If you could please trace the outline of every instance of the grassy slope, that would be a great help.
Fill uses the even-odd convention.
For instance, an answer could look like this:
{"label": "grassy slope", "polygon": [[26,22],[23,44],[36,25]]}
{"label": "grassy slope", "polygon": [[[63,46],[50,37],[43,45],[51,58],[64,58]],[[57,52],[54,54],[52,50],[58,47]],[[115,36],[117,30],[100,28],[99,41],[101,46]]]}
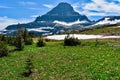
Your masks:
{"label": "grassy slope", "polygon": [[[39,48],[34,45],[30,46],[25,46],[25,49],[26,50],[18,52],[20,51],[11,52],[10,56],[6,57],[0,58],[0,80],[43,80],[70,80],[68,79],[77,80],[88,80],[92,79],[97,80],[97,79],[104,80],[119,80],[120,78],[120,47],[118,46],[109,46],[111,45],[120,44],[119,40],[113,41],[115,40],[107,40],[105,41],[100,41],[101,43],[102,44],[94,48],[94,42],[96,41],[83,41],[82,44],[83,46],[77,45],[79,46],[73,47],[66,47],[64,48],[62,44],[63,43],[62,41],[56,42],[47,42],[47,46],[45,47]],[[34,74],[28,78],[25,78],[20,75],[20,73],[24,71],[24,64],[26,59],[29,54],[32,54],[33,56],[33,60],[35,68],[34,70]],[[8,47],[11,48],[12,50],[12,47]]]}
{"label": "grassy slope", "polygon": [[110,27],[106,27],[102,28],[98,28],[90,30],[88,30],[80,33],[87,34],[97,34],[110,35],[120,35],[120,27],[116,28]]}

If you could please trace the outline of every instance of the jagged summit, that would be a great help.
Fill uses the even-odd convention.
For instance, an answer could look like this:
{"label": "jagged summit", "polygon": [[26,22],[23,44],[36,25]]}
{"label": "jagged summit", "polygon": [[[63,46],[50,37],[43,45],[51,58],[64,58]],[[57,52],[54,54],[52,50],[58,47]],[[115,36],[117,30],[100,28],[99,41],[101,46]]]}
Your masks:
{"label": "jagged summit", "polygon": [[73,8],[70,4],[63,2],[60,3],[54,8],[50,11],[44,15],[40,17],[37,17],[35,21],[35,22],[40,21],[56,21],[54,20],[69,22],[73,22],[78,20],[78,18],[81,22],[82,20],[86,21],[90,21],[85,15],[81,15],[77,12],[75,12]]}

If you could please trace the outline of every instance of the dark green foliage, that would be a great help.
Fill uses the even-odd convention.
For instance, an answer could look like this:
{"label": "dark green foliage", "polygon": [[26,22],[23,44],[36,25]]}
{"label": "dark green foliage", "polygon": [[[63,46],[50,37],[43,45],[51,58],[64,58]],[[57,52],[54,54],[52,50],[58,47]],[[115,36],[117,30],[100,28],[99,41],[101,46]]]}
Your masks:
{"label": "dark green foliage", "polygon": [[30,37],[34,37],[35,36],[34,32],[30,32],[28,33]]}
{"label": "dark green foliage", "polygon": [[11,36],[7,37],[6,38],[6,43],[13,46],[15,45],[15,37],[9,37]]}
{"label": "dark green foliage", "polygon": [[28,38],[25,42],[25,45],[32,45],[33,43],[33,39],[32,38]]}
{"label": "dark green foliage", "polygon": [[23,38],[26,43],[28,36],[28,32],[26,28],[23,33]]}
{"label": "dark green foliage", "polygon": [[64,40],[64,46],[75,46],[81,43],[79,41],[78,38],[71,37],[68,35],[67,35]]}
{"label": "dark green foliage", "polygon": [[3,57],[8,55],[9,53],[9,51],[5,43],[0,41],[0,57]]}
{"label": "dark green foliage", "polygon": [[37,43],[38,48],[39,47],[41,47],[45,46],[45,42],[43,41],[42,37],[40,37]]}
{"label": "dark green foliage", "polygon": [[1,37],[1,41],[6,41],[5,35],[2,35]]}
{"label": "dark green foliage", "polygon": [[24,29],[22,36],[23,34],[23,38],[26,45],[28,38],[28,32],[26,28],[25,31]]}
{"label": "dark green foliage", "polygon": [[17,50],[23,50],[24,48],[24,40],[19,36],[17,36],[16,39],[15,43],[16,49]]}
{"label": "dark green foliage", "polygon": [[20,24],[18,24],[18,33],[15,39],[15,42],[16,50],[23,50],[24,48],[24,40],[22,36],[23,33],[22,28]]}
{"label": "dark green foliage", "polygon": [[32,45],[33,41],[31,37],[30,38],[29,33],[26,28],[23,33],[23,40],[24,38],[25,45]]}
{"label": "dark green foliage", "polygon": [[25,77],[29,77],[33,72],[33,68],[34,68],[33,64],[32,59],[33,56],[29,55],[30,56],[26,59],[25,66],[25,72],[24,72],[21,74]]}

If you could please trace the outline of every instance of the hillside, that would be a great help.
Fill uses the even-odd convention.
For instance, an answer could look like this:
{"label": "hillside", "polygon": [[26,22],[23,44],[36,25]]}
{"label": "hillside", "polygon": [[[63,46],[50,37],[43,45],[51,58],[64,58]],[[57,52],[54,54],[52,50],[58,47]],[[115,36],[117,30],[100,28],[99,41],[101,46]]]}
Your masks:
{"label": "hillside", "polygon": [[120,35],[120,27],[118,26],[113,26],[111,27],[102,27],[98,28],[90,29],[80,32],[80,34],[95,34],[108,35]]}
{"label": "hillside", "polygon": [[[65,48],[63,45],[63,41],[57,41],[47,42],[47,45],[44,47],[37,48],[35,44],[30,46],[25,46],[25,47],[24,51],[13,51],[14,47],[10,46],[8,46],[11,51],[11,54],[7,57],[0,58],[0,80],[18,80],[16,79],[23,80],[70,80],[68,79],[77,80],[101,80],[119,80],[120,78],[120,59],[119,61],[120,56],[119,52],[120,50],[120,46],[119,48],[120,41],[118,40],[99,40],[99,45],[95,47],[95,41],[94,40],[90,41],[83,41],[82,40],[81,45],[70,47],[66,46]],[[27,60],[28,55],[33,55],[33,59],[32,60],[34,67],[33,71],[35,72],[29,77],[24,77],[20,74],[24,71],[25,64],[26,58]]]}

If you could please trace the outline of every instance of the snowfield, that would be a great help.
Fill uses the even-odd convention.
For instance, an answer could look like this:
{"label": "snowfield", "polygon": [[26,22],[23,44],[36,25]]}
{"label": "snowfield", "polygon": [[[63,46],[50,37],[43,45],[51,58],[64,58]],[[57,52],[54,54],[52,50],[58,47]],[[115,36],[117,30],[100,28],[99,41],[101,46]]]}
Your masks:
{"label": "snowfield", "polygon": [[[120,38],[120,36],[109,36],[97,35],[93,35],[79,34],[70,34],[71,37],[74,37],[79,39],[80,40],[93,39],[102,39],[115,38]],[[46,39],[59,40],[64,40],[64,38],[68,35],[53,35],[51,36],[47,36]]]}
{"label": "snowfield", "polygon": [[116,20],[118,19],[110,21],[109,18],[105,18],[105,20],[99,22],[93,25],[102,25],[111,24],[115,24],[120,23],[120,20]]}
{"label": "snowfield", "polygon": [[77,21],[73,22],[68,22],[67,24],[67,22],[55,20],[53,23],[55,23],[59,25],[67,26],[71,26],[77,24],[89,23],[86,21],[81,21],[78,19]]}

